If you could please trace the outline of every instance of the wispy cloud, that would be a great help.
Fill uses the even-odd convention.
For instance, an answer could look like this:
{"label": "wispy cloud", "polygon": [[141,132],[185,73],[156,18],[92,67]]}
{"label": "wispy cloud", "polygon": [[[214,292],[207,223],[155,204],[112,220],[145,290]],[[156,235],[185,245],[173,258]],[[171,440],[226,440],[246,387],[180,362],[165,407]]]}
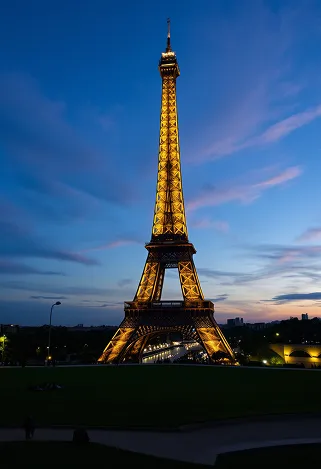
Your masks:
{"label": "wispy cloud", "polygon": [[[124,299],[133,297],[133,289],[124,287],[112,288],[101,288],[93,286],[63,285],[59,284],[55,285],[51,283],[39,283],[20,280],[4,280],[0,282],[0,289],[3,289],[7,291],[12,290],[24,291],[35,296],[62,296],[73,297],[72,300],[85,305],[92,303],[95,304],[104,304],[109,303],[116,304],[123,304]],[[84,299],[82,298],[91,297],[91,300]]]}
{"label": "wispy cloud", "polygon": [[101,249],[109,249],[116,248],[132,244],[138,244],[138,241],[133,239],[119,239],[121,240],[116,240],[106,244],[106,245],[101,247]]}
{"label": "wispy cloud", "polygon": [[122,309],[124,305],[124,301],[116,301],[96,300],[81,300],[81,303],[86,303],[86,306],[97,308],[103,308],[112,307],[116,307],[116,309]]}
{"label": "wispy cloud", "polygon": [[43,275],[64,276],[65,274],[61,272],[53,271],[46,271],[29,266],[24,264],[18,263],[13,262],[9,260],[0,259],[0,274],[13,275]]}
{"label": "wispy cloud", "polygon": [[98,152],[88,145],[72,126],[68,123],[64,116],[66,109],[66,103],[53,101],[42,94],[35,80],[30,75],[14,73],[1,73],[0,78],[0,111],[1,135],[3,142],[12,155],[24,163],[27,161],[31,164],[39,165],[43,167],[45,163],[50,170],[56,174],[56,171],[61,169],[61,165],[63,161],[65,170],[75,169],[75,165],[88,169],[99,165]]}
{"label": "wispy cloud", "polygon": [[243,277],[245,273],[239,272],[223,271],[219,270],[215,270],[208,268],[198,268],[197,270],[199,275],[205,277],[213,279],[218,279],[222,277]]}
{"label": "wispy cloud", "polygon": [[273,261],[278,264],[287,264],[300,261],[303,261],[307,259],[314,259],[317,257],[321,256],[321,246],[290,246],[268,245],[260,245],[254,246],[250,249],[256,252],[258,257],[269,259]]}
{"label": "wispy cloud", "polygon": [[[320,263],[321,255],[321,246],[299,246],[265,245],[249,246],[244,253],[249,260],[252,256],[257,259],[270,261],[266,265],[253,273],[249,279],[249,282],[266,279],[274,279],[275,285],[279,285],[282,280],[288,285],[286,289],[302,288],[303,285],[308,286],[321,281],[321,267]],[[287,284],[289,279],[292,285]],[[241,283],[245,280],[241,278]]]}
{"label": "wispy cloud", "polygon": [[123,287],[129,285],[133,282],[133,280],[129,278],[126,278],[119,280],[117,284],[121,289]]}
{"label": "wispy cloud", "polygon": [[97,308],[109,308],[120,309],[122,310],[124,306],[124,302],[105,302],[101,304],[96,305],[98,304],[89,305],[90,307]]}
{"label": "wispy cloud", "polygon": [[321,227],[316,227],[308,229],[297,238],[297,242],[303,242],[316,241],[321,239]]}
{"label": "wispy cloud", "polygon": [[73,262],[86,265],[97,265],[100,263],[95,259],[90,258],[78,253],[71,252],[48,245],[44,240],[40,239],[26,228],[22,227],[11,221],[0,221],[0,231],[1,235],[0,254],[3,258],[33,258],[52,259]]}
{"label": "wispy cloud", "polygon": [[270,300],[264,300],[269,302],[273,302],[276,304],[280,304],[298,301],[300,301],[313,300],[311,301],[321,300],[321,292],[314,292],[310,293],[292,293],[288,294],[278,295],[274,297]]}
{"label": "wispy cloud", "polygon": [[278,186],[298,177],[302,173],[302,169],[296,165],[288,168],[269,178],[258,181],[237,184],[231,182],[223,187],[217,187],[209,186],[203,189],[202,193],[191,200],[187,202],[187,210],[195,210],[202,207],[209,206],[215,206],[230,202],[237,201],[243,203],[249,203],[260,197],[265,190]]}
{"label": "wispy cloud", "polygon": [[28,298],[33,299],[42,299],[55,301],[60,300],[67,300],[68,298],[64,296],[54,296],[56,297],[50,296],[31,296]]}
{"label": "wispy cloud", "polygon": [[228,295],[226,294],[221,294],[223,295],[220,295],[217,297],[210,300],[215,303],[227,300],[228,299]]}
{"label": "wispy cloud", "polygon": [[35,174],[26,171],[16,173],[16,183],[22,190],[22,197],[28,212],[35,220],[49,220],[56,223],[69,223],[72,221],[81,221],[102,209],[98,199],[90,194],[65,183]]}
{"label": "wispy cloud", "polygon": [[205,151],[203,159],[214,159],[234,153],[250,147],[267,145],[268,144],[274,143],[284,138],[296,130],[306,125],[321,116],[321,104],[315,107],[292,115],[272,125],[259,135],[246,139],[242,142],[235,141],[231,138],[223,142],[217,143]]}
{"label": "wispy cloud", "polygon": [[[294,114],[282,120],[271,126],[264,132],[259,136],[253,139],[252,142],[253,143],[258,145],[275,142],[285,137],[302,126],[306,125],[321,116],[321,105],[296,114]],[[251,145],[251,140],[249,142]]]}
{"label": "wispy cloud", "polygon": [[11,281],[7,280],[0,283],[0,287],[7,289],[19,290],[31,292],[37,292],[42,293],[46,296],[52,296],[49,294],[58,295],[67,295],[80,297],[81,295],[85,295],[100,296],[107,297],[111,295],[114,295],[115,291],[114,289],[104,289],[96,287],[84,286],[76,286],[54,285],[52,283],[44,284],[34,283],[23,281]]}
{"label": "wispy cloud", "polygon": [[295,166],[286,169],[279,174],[271,178],[253,185],[254,189],[257,188],[262,189],[280,185],[301,175],[302,171],[301,167]]}
{"label": "wispy cloud", "polygon": [[[255,284],[263,280],[274,279],[279,282],[283,279],[287,280],[290,279],[294,281],[302,282],[304,280],[315,282],[321,282],[321,266],[309,263],[306,258],[297,258],[287,263],[274,262],[278,258],[276,253],[271,255],[261,252],[260,256],[264,258],[273,259],[273,263],[269,262],[266,266],[259,268],[254,268],[253,270],[246,272],[239,272],[215,270],[208,268],[198,268],[199,276],[215,280],[220,286],[237,286]],[[249,258],[249,252],[247,256]]]}
{"label": "wispy cloud", "polygon": [[221,220],[212,220],[208,217],[204,217],[196,220],[192,220],[190,224],[193,228],[200,229],[208,229],[212,228],[219,232],[223,233],[227,233],[229,230],[229,226],[228,222]]}
{"label": "wispy cloud", "polygon": [[[225,22],[220,19],[212,30],[212,39],[215,44],[215,56],[222,57],[213,69],[212,81],[220,91],[221,97],[215,95],[213,122],[206,128],[202,130],[202,140],[204,146],[193,151],[193,160],[197,163],[222,157],[228,155],[248,146],[248,142],[261,133],[263,128],[284,115],[284,108],[291,106],[296,93],[300,92],[301,86],[297,83],[289,82],[286,78],[289,67],[289,56],[288,52],[292,45],[295,28],[291,17],[285,9],[280,9],[277,15],[273,13],[268,7],[260,2],[251,2],[247,9]],[[219,78],[215,71],[220,68]],[[239,85],[235,87],[235,76]],[[247,34],[250,29],[252,34]],[[216,57],[212,59],[217,61]]]}
{"label": "wispy cloud", "polygon": [[[130,203],[133,196],[130,180],[126,180],[126,174],[122,174],[122,178],[114,177],[118,168],[117,158],[108,157],[97,145],[95,141],[88,141],[84,134],[68,121],[67,103],[56,101],[44,95],[36,81],[27,74],[11,73],[0,73],[0,139],[5,150],[4,157],[9,167],[13,168],[20,186],[53,197],[56,190],[54,186],[58,181],[66,186],[73,187],[84,194],[88,194],[100,200],[116,203]],[[100,124],[107,124],[106,116]],[[33,198],[33,203],[37,205],[37,199]],[[78,211],[82,205],[80,200]],[[48,201],[43,200],[42,204]]]}
{"label": "wispy cloud", "polygon": [[[202,136],[202,146],[194,149],[192,141],[190,145],[191,149],[190,162],[199,163],[217,159],[250,148],[273,144],[288,136],[293,132],[318,118],[321,112],[320,102],[317,98],[313,104],[300,103],[300,94],[308,84],[310,88],[319,87],[314,70],[309,76],[309,68],[304,68],[305,76],[303,81],[301,70],[297,68],[298,43],[302,46],[307,36],[307,27],[312,38],[315,33],[319,38],[319,29],[313,16],[319,17],[312,5],[305,9],[297,3],[294,7],[292,2],[275,10],[265,2],[249,2],[244,12],[239,12],[233,19],[229,16],[226,22],[220,18],[213,26],[209,44],[215,44],[213,58],[208,45],[207,60],[213,60],[216,66],[208,67],[207,81],[203,84],[209,88],[206,96],[214,110],[212,120],[209,115],[207,128],[202,121],[202,128],[198,129]],[[219,91],[220,95],[215,95],[215,87]],[[235,88],[235,76],[239,85]],[[213,102],[207,95],[213,95]],[[303,27],[302,17],[305,18]],[[220,74],[216,76],[219,68]]]}
{"label": "wispy cloud", "polygon": [[135,244],[139,244],[139,241],[136,239],[127,239],[123,238],[125,239],[118,239],[102,245],[90,248],[87,248],[81,252],[98,251],[112,249],[124,246]]}

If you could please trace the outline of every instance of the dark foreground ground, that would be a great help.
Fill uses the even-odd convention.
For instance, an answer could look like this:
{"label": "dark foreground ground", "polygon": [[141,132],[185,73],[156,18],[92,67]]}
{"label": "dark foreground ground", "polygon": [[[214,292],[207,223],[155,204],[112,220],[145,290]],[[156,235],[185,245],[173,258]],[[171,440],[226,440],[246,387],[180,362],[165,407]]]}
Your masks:
{"label": "dark foreground ground", "polygon": [[244,468],[248,469],[261,468],[289,468],[293,469],[312,468],[319,468],[321,465],[321,444],[309,444],[307,445],[295,445],[266,448],[257,449],[226,454],[218,456],[215,466],[215,469],[235,469]]}
{"label": "dark foreground ground", "polygon": [[[80,466],[108,468],[124,467],[135,467],[159,469],[206,469],[214,466],[198,465],[158,458],[120,450],[93,443],[80,447],[70,442],[20,442],[0,443],[1,468],[6,469],[21,467],[28,469],[35,467],[46,467],[67,468]],[[215,469],[264,468],[276,468],[289,467],[293,469],[302,469],[302,467],[320,467],[321,461],[321,444],[312,444],[310,445],[296,445],[257,449],[226,454],[218,456],[215,465]]]}
{"label": "dark foreground ground", "polygon": [[110,468],[122,467],[127,468],[135,467],[155,469],[175,469],[197,469],[207,467],[175,461],[166,460],[115,449],[93,443],[80,447],[72,443],[66,442],[20,442],[0,443],[1,465],[3,469],[16,468],[20,467],[30,469],[34,467],[39,468],[54,467],[58,468],[81,467],[85,465],[89,468],[93,467]]}
{"label": "dark foreground ground", "polygon": [[[300,370],[239,368],[204,366],[154,365],[144,366],[119,366],[32,368],[0,368],[0,399],[1,405],[0,426],[19,425],[27,414],[32,414],[38,425],[128,426],[144,426],[173,427],[183,424],[216,419],[276,413],[321,412],[321,372]],[[52,382],[62,385],[64,389],[51,391],[31,391],[28,387],[46,382]]]}

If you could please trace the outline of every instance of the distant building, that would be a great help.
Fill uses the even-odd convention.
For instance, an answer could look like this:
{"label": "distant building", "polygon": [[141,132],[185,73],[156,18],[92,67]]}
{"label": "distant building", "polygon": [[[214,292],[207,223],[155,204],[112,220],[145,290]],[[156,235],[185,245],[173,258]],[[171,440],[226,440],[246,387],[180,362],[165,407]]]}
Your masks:
{"label": "distant building", "polygon": [[260,323],[256,323],[250,324],[252,323],[247,324],[247,325],[249,328],[257,331],[266,329],[269,325],[266,323],[262,322]]}
{"label": "distant building", "polygon": [[301,315],[302,321],[304,320],[308,320],[308,314],[306,313],[304,313]]}
{"label": "distant building", "polygon": [[40,329],[45,327],[47,326],[20,326],[20,330],[25,334],[30,334],[30,335],[35,333]]}
{"label": "distant building", "polygon": [[238,318],[231,319],[227,319],[227,326],[230,327],[237,327],[242,326],[244,325],[243,320],[243,318],[236,317]]}
{"label": "distant building", "polygon": [[67,327],[67,330],[73,332],[80,332],[99,331],[103,331],[117,329],[117,327],[115,326],[104,325],[100,326],[85,326],[82,324],[78,324],[77,326]]}
{"label": "distant building", "polygon": [[19,327],[20,326],[11,324],[12,325],[4,324],[0,324],[0,336],[1,336],[7,333],[12,333],[10,334],[16,333],[19,331]]}
{"label": "distant building", "polygon": [[[55,325],[51,327],[54,329],[60,329],[73,332],[78,332],[99,331],[104,331],[118,329],[116,328],[118,327],[109,325],[91,326],[85,326],[82,324],[77,324],[79,325],[68,327],[70,326],[57,326]],[[42,325],[44,326],[12,326],[10,327],[15,327],[26,333],[32,334],[36,332],[40,329],[46,329],[50,326],[46,325]],[[9,326],[4,326],[7,327]]]}

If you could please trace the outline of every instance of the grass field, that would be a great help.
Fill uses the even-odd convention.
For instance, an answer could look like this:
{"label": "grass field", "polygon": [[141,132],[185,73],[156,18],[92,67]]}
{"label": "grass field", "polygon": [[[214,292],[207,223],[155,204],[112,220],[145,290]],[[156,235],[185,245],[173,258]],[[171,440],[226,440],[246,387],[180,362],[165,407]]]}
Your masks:
{"label": "grass field", "polygon": [[[0,368],[0,400],[1,404],[0,425],[20,425],[27,414],[32,414],[38,425],[63,425],[110,426],[158,426],[168,427],[208,420],[262,414],[321,411],[321,372],[294,370],[263,369],[166,365],[145,366],[28,368]],[[39,392],[27,390],[29,386],[44,382],[54,382],[65,387],[61,390]]]}
{"label": "grass field", "polygon": [[244,468],[248,469],[267,468],[282,468],[301,469],[305,467],[319,468],[321,464],[321,444],[306,444],[304,445],[291,445],[256,449],[230,453],[218,456],[215,465],[215,469],[225,469]]}
{"label": "grass field", "polygon": [[20,442],[0,443],[1,465],[1,469],[18,468],[18,467],[29,468],[39,467],[43,468],[48,467],[63,468],[78,467],[86,464],[88,468],[95,467],[105,468],[128,467],[135,467],[155,469],[165,468],[168,469],[191,469],[204,468],[204,466],[200,466],[183,462],[167,460],[120,450],[93,443],[80,447],[68,442],[33,442]]}

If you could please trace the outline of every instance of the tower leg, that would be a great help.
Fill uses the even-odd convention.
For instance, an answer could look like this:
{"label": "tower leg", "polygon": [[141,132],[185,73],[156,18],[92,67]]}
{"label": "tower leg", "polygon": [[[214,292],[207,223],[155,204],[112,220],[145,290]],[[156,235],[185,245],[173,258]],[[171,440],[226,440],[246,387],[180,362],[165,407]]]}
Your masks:
{"label": "tower leg", "polygon": [[235,363],[234,353],[212,315],[213,314],[207,314],[199,316],[191,315],[189,324],[182,325],[178,323],[174,325],[169,324],[170,320],[170,315],[167,320],[163,310],[163,320],[167,322],[167,326],[160,326],[152,321],[144,326],[137,324],[130,327],[126,319],[123,322],[105,349],[98,362],[107,363],[121,363],[125,362],[138,363],[142,363],[143,352],[147,342],[150,338],[160,333],[165,334],[172,332],[181,332],[184,339],[194,339],[204,348],[210,360],[213,360],[213,354],[219,351],[224,352],[231,363]]}
{"label": "tower leg", "polygon": [[203,300],[204,298],[194,263],[192,259],[186,261],[182,261],[178,262],[178,269],[183,298],[186,300]]}
{"label": "tower leg", "polygon": [[144,349],[149,338],[148,334],[145,336],[141,337],[128,347],[125,351],[122,357],[123,360],[128,361],[132,363],[140,363],[142,362],[143,354]]}
{"label": "tower leg", "polygon": [[202,345],[211,361],[213,357],[213,354],[219,351],[224,352],[226,356],[232,363],[235,362],[235,357],[233,352],[230,346],[216,322],[213,318],[209,317],[200,319],[201,318],[195,318],[195,329],[197,334],[199,338],[198,342]]}
{"label": "tower leg", "polygon": [[107,345],[102,354],[98,360],[98,362],[105,363],[114,363],[119,362],[122,355],[124,351],[130,342],[133,335],[134,335],[136,328],[134,327],[126,327],[124,323],[126,323],[126,319],[125,319],[109,343]]}
{"label": "tower leg", "polygon": [[152,262],[147,258],[141,278],[134,300],[143,301],[150,301],[157,298],[157,302],[160,298],[164,277],[164,270],[159,262]]}

